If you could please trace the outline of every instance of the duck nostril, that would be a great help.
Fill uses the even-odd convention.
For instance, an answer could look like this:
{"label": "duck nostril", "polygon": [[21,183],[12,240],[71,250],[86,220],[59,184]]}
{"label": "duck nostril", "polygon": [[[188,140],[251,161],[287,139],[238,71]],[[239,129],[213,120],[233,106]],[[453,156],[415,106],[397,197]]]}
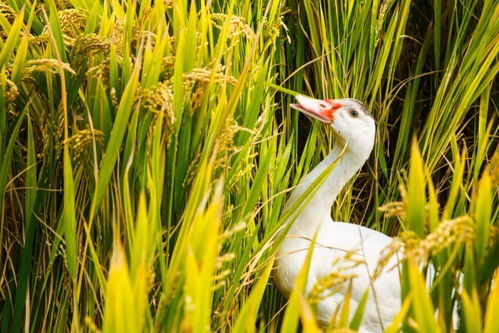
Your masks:
{"label": "duck nostril", "polygon": [[323,108],[326,108],[328,106],[324,103],[320,103],[319,105]]}

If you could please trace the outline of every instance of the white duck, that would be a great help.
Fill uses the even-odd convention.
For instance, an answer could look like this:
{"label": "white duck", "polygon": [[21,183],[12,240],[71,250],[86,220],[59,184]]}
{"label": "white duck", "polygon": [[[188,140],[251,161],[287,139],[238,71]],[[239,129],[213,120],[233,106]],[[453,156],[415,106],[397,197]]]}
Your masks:
{"label": "white duck", "polygon": [[[389,325],[400,308],[400,282],[398,269],[386,270],[373,282],[372,276],[383,250],[393,239],[381,233],[355,224],[333,221],[330,216],[331,208],[339,192],[349,180],[364,164],[373,149],[375,136],[375,122],[368,110],[356,99],[318,100],[298,95],[297,100],[298,104],[291,104],[291,107],[323,122],[329,124],[334,132],[336,145],[322,162],[303,178],[288,200],[284,210],[289,209],[324,170],[339,158],[340,154],[344,151],[337,164],[317,191],[295,219],[291,220],[287,235],[278,252],[275,275],[276,284],[284,295],[289,296],[306,257],[310,242],[317,232],[316,243],[311,260],[306,287],[307,295],[317,282],[334,272],[356,276],[352,281],[350,312],[351,317],[364,292],[369,288],[369,295],[359,332],[381,332]],[[317,306],[317,319],[320,327],[327,327],[338,307],[342,305],[349,283],[346,282],[339,286],[334,286],[334,293],[318,302]],[[352,258],[365,262],[354,267],[347,261],[342,260],[347,253],[353,254]],[[390,268],[397,265],[397,257],[393,257],[386,267]]]}

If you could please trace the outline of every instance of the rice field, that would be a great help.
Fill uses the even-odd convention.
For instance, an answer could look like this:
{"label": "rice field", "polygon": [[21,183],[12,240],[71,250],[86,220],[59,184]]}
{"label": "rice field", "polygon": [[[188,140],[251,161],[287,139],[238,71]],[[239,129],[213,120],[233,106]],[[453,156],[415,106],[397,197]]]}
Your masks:
{"label": "rice field", "polygon": [[[315,299],[306,295],[300,282],[289,301],[280,294],[273,281],[275,255],[284,236],[278,232],[288,216],[282,210],[291,190],[329,151],[335,140],[327,126],[310,120],[289,107],[297,94],[323,98],[353,97],[363,102],[375,117],[377,129],[375,147],[366,165],[341,192],[331,212],[333,220],[361,224],[396,238],[386,255],[403,248],[401,310],[386,332],[453,332],[452,311],[457,309],[460,332],[499,332],[499,202],[499,105],[497,78],[499,67],[499,4],[492,0],[431,1],[391,0],[336,1],[318,0],[141,0],[0,0],[0,332],[318,332]],[[331,322],[329,332],[356,332],[362,317],[362,308],[351,308],[348,299]],[[433,278],[425,282],[428,264],[436,268]]]}

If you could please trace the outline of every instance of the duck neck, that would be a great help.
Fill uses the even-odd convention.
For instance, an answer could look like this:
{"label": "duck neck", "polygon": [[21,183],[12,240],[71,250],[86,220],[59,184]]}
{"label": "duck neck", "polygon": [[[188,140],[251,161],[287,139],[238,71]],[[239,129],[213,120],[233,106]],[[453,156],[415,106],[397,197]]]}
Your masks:
{"label": "duck neck", "polygon": [[291,208],[296,201],[300,198],[311,184],[332,164],[337,160],[339,161],[307,204],[301,210],[294,220],[293,224],[290,228],[290,232],[297,233],[303,233],[312,236],[318,229],[320,225],[326,218],[330,216],[331,208],[337,196],[341,190],[352,177],[362,166],[368,157],[359,156],[347,148],[342,155],[343,147],[336,144],[323,161],[318,164],[315,168],[302,179],[296,188],[292,193],[286,205],[285,210]]}

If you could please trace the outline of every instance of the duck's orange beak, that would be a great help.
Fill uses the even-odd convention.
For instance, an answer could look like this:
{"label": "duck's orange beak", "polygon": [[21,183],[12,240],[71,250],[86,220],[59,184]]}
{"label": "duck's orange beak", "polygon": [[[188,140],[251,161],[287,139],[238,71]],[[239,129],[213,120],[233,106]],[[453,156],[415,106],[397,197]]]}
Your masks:
{"label": "duck's orange beak", "polygon": [[294,104],[290,104],[291,107],[312,117],[326,123],[332,123],[334,120],[334,113],[337,109],[342,107],[342,104],[332,99],[322,100],[315,99],[303,96],[295,96],[298,103]]}

